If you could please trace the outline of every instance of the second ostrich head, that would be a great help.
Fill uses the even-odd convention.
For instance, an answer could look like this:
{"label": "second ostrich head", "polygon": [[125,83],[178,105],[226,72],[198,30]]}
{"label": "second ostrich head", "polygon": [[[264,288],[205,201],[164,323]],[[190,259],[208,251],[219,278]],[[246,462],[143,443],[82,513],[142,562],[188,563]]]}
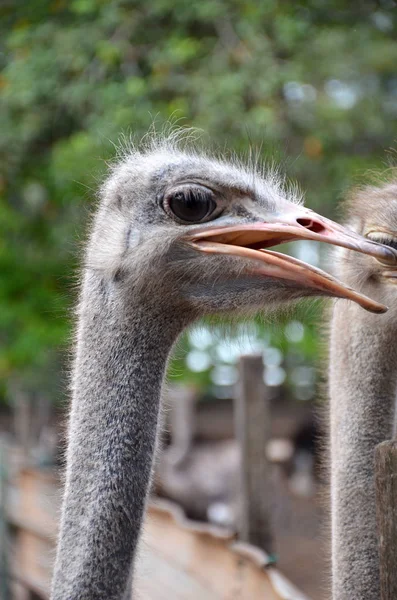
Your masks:
{"label": "second ostrich head", "polygon": [[263,307],[305,296],[330,296],[350,298],[369,310],[382,313],[384,308],[352,290],[318,269],[269,249],[281,243],[303,239],[316,240],[352,249],[377,257],[386,263],[395,264],[396,253],[348,230],[302,206],[296,192],[284,185],[280,177],[274,172],[264,174],[248,170],[237,164],[231,164],[179,149],[170,142],[158,142],[147,150],[130,152],[115,168],[102,190],[102,201],[96,216],[87,256],[87,266],[113,277],[126,294],[129,285],[133,288],[135,298],[147,302],[161,299],[162,305],[195,317],[213,312],[256,312]]}
{"label": "second ostrich head", "polygon": [[[355,191],[346,203],[348,225],[356,232],[370,240],[383,244],[393,250],[397,250],[397,181],[393,180],[378,187],[367,186]],[[380,257],[376,260],[367,256],[349,253],[342,250],[338,252],[340,256],[340,272],[343,276],[343,280],[364,293],[374,297],[391,307],[395,304],[397,279],[397,268],[384,261]]]}

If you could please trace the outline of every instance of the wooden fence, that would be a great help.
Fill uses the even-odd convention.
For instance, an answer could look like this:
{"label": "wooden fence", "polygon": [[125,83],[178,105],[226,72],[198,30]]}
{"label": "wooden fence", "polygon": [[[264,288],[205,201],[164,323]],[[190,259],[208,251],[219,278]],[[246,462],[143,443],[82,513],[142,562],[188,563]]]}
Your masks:
{"label": "wooden fence", "polygon": [[[242,454],[238,541],[235,532],[186,520],[180,510],[175,505],[156,502],[150,506],[142,545],[144,549],[137,571],[136,584],[140,592],[140,599],[161,600],[172,597],[190,600],[245,600],[257,598],[263,600],[308,600],[305,596],[283,577],[274,564],[274,545],[271,524],[271,481],[267,456],[267,447],[270,434],[269,401],[263,379],[263,364],[260,356],[247,356],[240,359],[240,380],[235,401],[235,427]],[[6,508],[12,543],[9,559],[12,587],[8,600],[48,599],[51,573],[54,556],[60,500],[60,486],[56,473],[51,469],[23,468],[8,478]]]}

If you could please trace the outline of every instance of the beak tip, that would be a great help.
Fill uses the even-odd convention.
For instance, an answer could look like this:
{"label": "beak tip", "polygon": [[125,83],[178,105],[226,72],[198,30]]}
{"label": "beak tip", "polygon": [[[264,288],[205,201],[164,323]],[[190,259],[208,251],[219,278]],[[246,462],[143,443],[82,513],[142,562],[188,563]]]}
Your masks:
{"label": "beak tip", "polygon": [[370,312],[373,312],[375,314],[382,314],[386,313],[389,309],[390,308],[384,305],[380,304],[375,307],[367,308]]}
{"label": "beak tip", "polygon": [[379,244],[378,245],[377,252],[379,256],[378,255],[378,260],[390,265],[396,265],[397,263],[397,253],[392,249],[386,246]]}

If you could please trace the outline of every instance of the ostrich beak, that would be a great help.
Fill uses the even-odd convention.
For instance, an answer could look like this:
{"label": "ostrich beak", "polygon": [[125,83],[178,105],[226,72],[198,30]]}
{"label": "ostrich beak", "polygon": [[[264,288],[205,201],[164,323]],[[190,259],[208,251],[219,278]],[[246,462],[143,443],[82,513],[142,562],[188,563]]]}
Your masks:
{"label": "ostrich beak", "polygon": [[268,249],[279,244],[296,240],[314,240],[354,250],[378,258],[392,266],[397,264],[397,253],[393,249],[364,238],[352,231],[307,209],[299,208],[294,215],[278,215],[278,219],[272,222],[256,222],[232,226],[210,227],[197,229],[184,239],[193,244],[195,248],[205,253],[237,256],[253,260],[252,273],[273,277],[291,280],[304,287],[318,290],[330,296],[353,300],[367,310],[377,313],[386,312],[386,307],[357,292],[323,271],[294,258]]}

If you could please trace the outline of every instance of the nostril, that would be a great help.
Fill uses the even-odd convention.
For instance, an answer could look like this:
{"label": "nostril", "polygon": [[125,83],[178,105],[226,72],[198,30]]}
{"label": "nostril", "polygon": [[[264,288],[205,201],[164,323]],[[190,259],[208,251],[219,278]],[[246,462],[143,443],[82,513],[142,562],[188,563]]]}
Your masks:
{"label": "nostril", "polygon": [[297,221],[298,224],[316,233],[324,233],[327,229],[320,223],[311,219],[305,218],[298,218]]}

